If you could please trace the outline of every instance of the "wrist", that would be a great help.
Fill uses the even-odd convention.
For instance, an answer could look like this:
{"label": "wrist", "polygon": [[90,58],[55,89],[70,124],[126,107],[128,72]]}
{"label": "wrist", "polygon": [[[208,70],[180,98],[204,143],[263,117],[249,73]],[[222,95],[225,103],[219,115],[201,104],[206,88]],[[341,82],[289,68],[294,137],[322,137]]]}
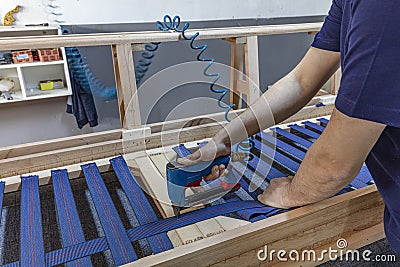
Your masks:
{"label": "wrist", "polygon": [[231,142],[229,137],[225,131],[223,133],[219,133],[215,135],[212,139],[216,144],[225,145],[225,146],[230,148],[231,146]]}
{"label": "wrist", "polygon": [[214,138],[213,137],[212,141],[214,144],[216,148],[217,154],[216,156],[218,157],[221,156],[225,156],[230,154],[231,152],[231,146],[226,144],[226,142],[223,142],[225,141],[220,139]]}
{"label": "wrist", "polygon": [[308,205],[319,201],[320,199],[316,196],[312,194],[313,193],[308,190],[302,190],[306,186],[299,184],[296,180],[295,182],[295,177],[286,187],[284,194],[283,194],[285,199],[283,200],[285,205],[292,207],[296,207]]}

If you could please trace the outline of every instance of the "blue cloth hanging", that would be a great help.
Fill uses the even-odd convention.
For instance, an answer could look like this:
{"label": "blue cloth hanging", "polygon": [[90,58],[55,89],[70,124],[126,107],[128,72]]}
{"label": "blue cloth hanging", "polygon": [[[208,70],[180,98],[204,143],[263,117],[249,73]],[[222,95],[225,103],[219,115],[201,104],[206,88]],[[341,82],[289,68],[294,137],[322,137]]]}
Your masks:
{"label": "blue cloth hanging", "polygon": [[75,116],[78,127],[81,129],[87,124],[89,123],[90,127],[94,127],[98,125],[98,117],[93,96],[90,92],[85,91],[77,79],[75,79],[71,71],[69,71],[71,82],[72,90],[71,103],[67,103],[67,113],[72,114]]}

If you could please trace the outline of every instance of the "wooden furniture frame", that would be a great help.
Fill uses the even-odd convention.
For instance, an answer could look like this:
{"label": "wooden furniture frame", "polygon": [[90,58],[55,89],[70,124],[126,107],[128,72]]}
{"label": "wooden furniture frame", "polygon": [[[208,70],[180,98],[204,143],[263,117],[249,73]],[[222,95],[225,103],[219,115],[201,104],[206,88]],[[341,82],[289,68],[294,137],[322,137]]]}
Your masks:
{"label": "wooden furniture frame", "polygon": [[[96,161],[101,171],[108,171],[110,167],[107,158],[122,154],[128,159],[134,160],[129,164],[134,174],[142,174],[143,170],[135,164],[134,159],[147,156],[146,151],[164,146],[177,144],[176,136],[180,136],[179,142],[184,143],[211,137],[225,124],[223,113],[146,125],[141,124],[134,72],[132,53],[132,44],[136,49],[144,43],[154,41],[177,41],[181,39],[180,34],[173,32],[139,32],[135,33],[91,34],[60,36],[5,38],[0,40],[1,49],[15,49],[67,46],[87,46],[108,45],[112,47],[119,104],[123,129],[33,143],[9,147],[0,148],[0,178],[6,182],[5,192],[20,190],[20,174],[36,173],[40,176],[40,184],[50,184],[50,169],[64,167],[68,168],[70,179],[83,177],[79,166],[82,162]],[[140,266],[189,264],[226,266],[237,265],[273,265],[314,266],[316,263],[260,262],[257,258],[257,251],[266,245],[275,249],[313,249],[319,251],[330,246],[335,247],[336,240],[340,237],[346,238],[349,244],[348,249],[355,249],[384,237],[382,223],[384,205],[375,186],[371,186],[328,199],[319,203],[303,207],[225,232],[166,252],[144,258],[127,265]],[[319,31],[321,23],[264,26],[199,30],[201,39],[232,38],[232,51],[248,52],[256,46],[257,36]],[[329,115],[333,108],[334,95],[316,96],[309,105],[284,123]],[[258,72],[256,52],[252,51],[246,55],[247,65],[257,64],[247,69],[249,78],[257,80]],[[246,90],[241,92],[252,98],[256,97],[249,86],[245,86]],[[124,142],[123,137],[126,132],[131,133],[129,142]],[[239,70],[242,63],[232,60],[232,65]],[[231,85],[241,85],[243,81],[232,79]],[[332,85],[332,91],[337,92],[337,78]],[[181,128],[189,121],[195,122],[193,126]],[[241,49],[244,40],[248,48]],[[315,107],[315,103],[323,103],[323,106]],[[134,105],[129,106],[129,101],[133,101]],[[237,109],[236,113],[243,112]]]}

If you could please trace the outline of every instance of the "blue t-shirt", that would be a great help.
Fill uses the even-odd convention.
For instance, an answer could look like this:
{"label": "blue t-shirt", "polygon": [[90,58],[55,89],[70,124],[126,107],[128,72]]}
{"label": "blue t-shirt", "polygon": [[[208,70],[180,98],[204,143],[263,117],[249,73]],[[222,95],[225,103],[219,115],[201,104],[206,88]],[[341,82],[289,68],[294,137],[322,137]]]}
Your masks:
{"label": "blue t-shirt", "polygon": [[375,0],[333,0],[332,6],[321,30],[316,36],[312,46],[318,48],[341,53],[342,80],[335,105],[337,109],[348,116],[386,124],[387,126],[367,158],[366,163],[386,204],[384,221],[387,238],[394,250],[400,253],[400,46],[400,6],[398,1],[392,0],[379,1]]}

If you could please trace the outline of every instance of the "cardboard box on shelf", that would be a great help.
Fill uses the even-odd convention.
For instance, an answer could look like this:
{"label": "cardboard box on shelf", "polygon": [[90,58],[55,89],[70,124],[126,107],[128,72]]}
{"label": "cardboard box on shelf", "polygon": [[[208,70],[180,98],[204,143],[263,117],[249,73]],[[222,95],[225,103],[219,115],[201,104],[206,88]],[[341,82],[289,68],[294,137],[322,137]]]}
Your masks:
{"label": "cardboard box on shelf", "polygon": [[59,49],[57,48],[52,48],[50,49],[39,49],[38,48],[37,53],[41,62],[56,61],[61,59]]}
{"label": "cardboard box on shelf", "polygon": [[13,62],[17,64],[18,63],[22,63],[33,62],[33,59],[32,50],[23,50],[19,51],[12,51],[13,61]]}

